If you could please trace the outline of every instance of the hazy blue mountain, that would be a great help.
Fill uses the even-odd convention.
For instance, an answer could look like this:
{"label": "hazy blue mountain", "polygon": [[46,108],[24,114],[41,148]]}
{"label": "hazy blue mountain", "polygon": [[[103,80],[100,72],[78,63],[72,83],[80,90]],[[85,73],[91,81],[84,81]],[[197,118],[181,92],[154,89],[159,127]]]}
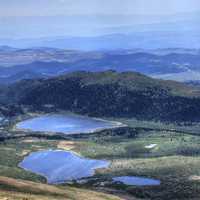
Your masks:
{"label": "hazy blue mountain", "polygon": [[35,47],[41,46],[57,48],[72,49],[91,51],[92,50],[106,50],[123,49],[142,48],[146,49],[165,48],[171,48],[175,47],[182,48],[200,48],[200,33],[191,33],[190,31],[180,32],[160,32],[154,31],[156,32],[147,32],[128,34],[127,35],[123,34],[116,34],[94,37],[74,37],[68,38],[70,37],[56,38],[58,39],[52,38],[37,39],[33,40],[31,39],[23,40],[11,40],[4,42],[0,41],[1,43],[5,43],[12,46],[20,48]]}
{"label": "hazy blue mountain", "polygon": [[94,50],[106,50],[123,49],[142,48],[146,49],[165,48],[200,48],[200,32],[191,31],[191,30],[182,31],[176,30],[178,31],[172,31],[153,31],[137,32],[126,34],[114,34],[101,36],[89,37],[56,37],[58,38],[51,37],[35,39],[19,39],[15,40],[9,39],[10,40],[0,39],[0,44],[4,45],[5,44],[16,47],[21,48],[39,47],[41,46],[55,48],[73,49],[89,51]]}
{"label": "hazy blue mountain", "polygon": [[[119,15],[121,14],[97,15],[73,15],[41,16],[18,16],[0,17],[0,26],[5,28],[0,30],[0,34],[2,38],[24,38],[40,38],[44,37],[69,36],[91,36],[104,35],[116,33],[120,33],[135,32],[147,30],[150,31],[155,30],[163,30],[163,27],[168,30],[177,30],[176,28],[177,24],[186,23],[188,24],[183,27],[187,27],[199,20],[199,13],[180,13],[182,14],[170,15],[145,15],[127,14]],[[174,25],[176,22],[176,26]]]}
{"label": "hazy blue mountain", "polygon": [[11,83],[23,79],[30,79],[43,77],[56,76],[62,74],[81,70],[92,71],[116,70],[120,72],[125,71],[135,71],[158,78],[181,81],[200,80],[200,53],[198,49],[187,49],[183,48],[169,49],[158,49],[152,50],[134,49],[126,50],[100,51],[78,51],[59,49],[49,48],[45,47],[41,48],[15,49],[10,47],[0,47],[0,61],[1,65],[0,70],[0,83]]}
{"label": "hazy blue mountain", "polygon": [[23,80],[30,79],[28,80],[33,79],[44,78],[51,77],[46,74],[45,75],[41,73],[34,71],[28,70],[24,70],[26,71],[22,71],[15,73],[15,74],[3,77],[0,77],[0,84],[10,84]]}
{"label": "hazy blue mountain", "polygon": [[[108,15],[86,16],[70,16],[22,17],[7,17],[0,21],[0,26],[5,28],[0,31],[0,45],[8,45],[21,48],[40,47],[48,47],[83,50],[105,50],[122,49],[143,48],[147,49],[156,48],[200,48],[200,29],[199,25],[200,21],[199,13],[184,13],[172,16],[153,16],[123,15]],[[26,26],[26,30],[22,29]],[[19,35],[15,35],[16,32]]]}

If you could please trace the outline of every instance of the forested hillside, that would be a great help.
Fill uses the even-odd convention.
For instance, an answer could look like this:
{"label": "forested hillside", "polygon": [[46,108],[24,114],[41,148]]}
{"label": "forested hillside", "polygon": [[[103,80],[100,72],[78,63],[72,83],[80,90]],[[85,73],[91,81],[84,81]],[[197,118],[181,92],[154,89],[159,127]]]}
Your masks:
{"label": "forested hillside", "polygon": [[12,99],[12,103],[17,103],[32,106],[35,110],[44,109],[45,105],[49,104],[55,108],[61,109],[94,116],[131,117],[135,117],[139,119],[169,121],[200,121],[200,107],[199,88],[194,87],[171,81],[164,81],[150,78],[138,73],[128,72],[118,73],[114,71],[107,71],[98,73],[86,72],[77,72],[50,79],[25,80],[11,86],[6,93],[6,98]]}

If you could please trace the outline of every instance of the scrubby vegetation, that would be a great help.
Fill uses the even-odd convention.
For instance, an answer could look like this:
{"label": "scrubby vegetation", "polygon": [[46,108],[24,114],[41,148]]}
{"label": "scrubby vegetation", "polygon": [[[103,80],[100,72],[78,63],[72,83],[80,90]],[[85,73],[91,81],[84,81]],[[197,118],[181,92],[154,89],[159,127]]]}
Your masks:
{"label": "scrubby vegetation", "polygon": [[[144,199],[166,200],[170,199],[173,200],[200,199],[200,135],[199,137],[200,102],[199,89],[174,82],[168,81],[155,80],[139,74],[130,72],[119,73],[111,71],[98,73],[78,72],[46,80],[45,79],[35,80],[26,80],[10,86],[1,93],[1,103],[0,112],[7,117],[8,122],[5,123],[0,134],[0,176],[5,176],[17,179],[33,181],[37,183],[45,183],[45,179],[38,175],[23,170],[18,168],[18,164],[29,152],[47,149],[63,149],[73,151],[83,156],[95,159],[102,159],[109,160],[111,164],[108,169],[97,170],[95,176],[82,183],[72,182],[73,186],[126,195],[133,197],[134,196]],[[14,125],[17,118],[14,117],[15,113],[26,115],[27,111],[39,111],[45,112],[62,110],[85,114],[123,122],[129,126],[108,130],[104,130],[94,133],[65,136],[61,134],[51,134],[39,132],[25,132],[14,129]],[[112,176],[138,176],[154,178],[161,181],[160,186],[147,186],[143,187],[129,186],[112,182]],[[9,105],[6,106],[6,99],[9,99]],[[65,189],[67,184],[58,187]],[[0,187],[0,191],[7,189]]]}
{"label": "scrubby vegetation", "polygon": [[138,119],[169,121],[199,121],[200,117],[200,107],[199,88],[197,88],[171,81],[164,81],[153,79],[137,73],[129,72],[118,73],[111,71],[94,73],[90,72],[77,72],[58,77],[58,78],[23,81],[9,87],[6,93],[6,97],[14,103],[22,104],[32,106],[33,110],[47,109],[46,105],[51,105],[55,109],[62,109],[84,114],[102,117],[134,117]]}
{"label": "scrubby vegetation", "polygon": [[[112,161],[110,166],[108,169],[98,170],[96,177],[100,178],[96,181],[90,181],[88,184],[98,188],[102,180],[105,181],[106,187],[114,188],[120,190],[124,190],[129,193],[140,198],[147,199],[165,200],[172,199],[188,199],[199,198],[200,186],[200,181],[196,180],[191,180],[190,177],[194,175],[200,176],[199,163],[200,165],[199,149],[200,137],[188,134],[181,133],[181,132],[150,130],[149,131],[140,129],[135,137],[131,138],[125,137],[120,139],[114,136],[109,135],[101,137],[89,138],[85,141],[80,141],[74,146],[73,150],[85,156],[95,158],[107,159]],[[160,180],[162,185],[158,186],[146,186],[144,187],[128,186],[121,184],[116,185],[109,181],[112,176],[128,176],[139,176],[153,178]],[[148,149],[145,147],[151,144],[156,144],[155,147]]]}
{"label": "scrubby vegetation", "polygon": [[[45,179],[35,174],[30,173],[18,168],[17,165],[29,152],[45,149],[57,149],[57,148],[74,151],[86,157],[109,160],[111,163],[108,169],[97,170],[96,175],[88,180],[88,182],[80,183],[74,183],[72,185],[80,188],[107,191],[121,195],[126,195],[131,199],[137,197],[143,199],[167,200],[170,199],[188,199],[199,198],[200,188],[200,182],[197,177],[194,180],[193,176],[200,177],[200,171],[199,167],[200,163],[199,151],[200,137],[197,135],[193,135],[171,130],[155,130],[144,128],[123,127],[110,130],[106,130],[91,134],[76,135],[66,138],[54,139],[40,138],[28,136],[4,141],[0,143],[0,176],[5,176],[19,179],[30,180],[35,182],[44,183]],[[126,175],[154,178],[161,181],[161,186],[149,186],[139,187],[113,183],[110,179],[114,176],[128,176]],[[156,144],[154,147],[147,148],[150,144]],[[13,136],[19,132],[12,131]],[[61,188],[69,187],[64,184]]]}

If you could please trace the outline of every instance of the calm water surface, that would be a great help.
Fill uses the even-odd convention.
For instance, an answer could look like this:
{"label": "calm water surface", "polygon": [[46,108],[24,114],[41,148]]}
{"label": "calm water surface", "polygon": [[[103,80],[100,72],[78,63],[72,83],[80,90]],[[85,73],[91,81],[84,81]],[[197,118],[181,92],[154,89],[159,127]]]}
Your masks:
{"label": "calm water surface", "polygon": [[95,169],[108,167],[109,163],[108,161],[87,159],[79,156],[67,151],[54,150],[49,150],[45,151],[41,151],[32,153],[28,156],[24,158],[24,160],[18,166],[26,170],[36,173],[45,177],[49,183],[55,184],[62,183],[73,180],[77,180],[82,178],[89,177],[93,175],[95,171]]}
{"label": "calm water surface", "polygon": [[144,186],[159,185],[160,185],[160,181],[158,180],[146,178],[131,176],[120,176],[122,177],[117,177],[113,178],[113,181],[116,182],[120,182],[126,185]]}
{"label": "calm water surface", "polygon": [[83,116],[68,114],[54,114],[50,115],[46,115],[26,120],[19,123],[15,126],[19,129],[25,129],[33,131],[38,131],[57,132],[61,132],[67,134],[85,133],[92,132],[96,130],[103,129],[112,128],[120,126],[121,125],[117,122],[105,121],[97,119],[87,117]]}

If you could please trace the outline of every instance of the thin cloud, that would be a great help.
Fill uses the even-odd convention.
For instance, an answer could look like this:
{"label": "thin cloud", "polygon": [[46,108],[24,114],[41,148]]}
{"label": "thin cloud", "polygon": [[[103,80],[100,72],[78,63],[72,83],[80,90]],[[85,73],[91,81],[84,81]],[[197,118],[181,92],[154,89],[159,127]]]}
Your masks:
{"label": "thin cloud", "polygon": [[0,0],[0,16],[12,16],[10,15],[19,16],[23,16],[30,15],[34,16],[41,15],[93,15],[98,14],[121,15],[130,14],[153,15],[158,15],[169,14],[169,15],[181,12],[191,12],[200,11],[200,5],[199,0],[169,0],[165,1],[161,0],[37,0],[39,1],[31,0]]}

